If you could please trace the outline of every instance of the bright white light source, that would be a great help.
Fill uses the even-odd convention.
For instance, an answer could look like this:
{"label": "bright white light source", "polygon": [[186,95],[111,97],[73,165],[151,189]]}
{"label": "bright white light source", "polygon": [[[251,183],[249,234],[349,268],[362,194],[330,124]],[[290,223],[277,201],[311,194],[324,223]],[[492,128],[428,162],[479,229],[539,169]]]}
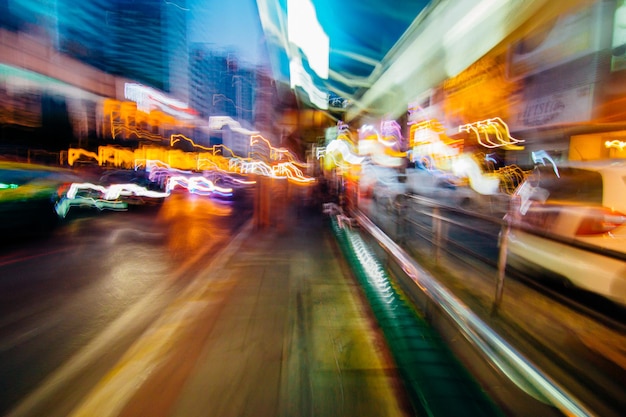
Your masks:
{"label": "bright white light source", "polygon": [[305,71],[300,62],[296,59],[292,59],[290,62],[290,73],[291,87],[301,86],[308,95],[311,103],[321,109],[328,109],[328,94],[323,92],[316,87],[310,75]]}
{"label": "bright white light source", "polygon": [[191,118],[192,116],[189,112],[188,104],[179,100],[169,97],[153,88],[136,83],[125,83],[124,90],[124,95],[126,99],[137,103],[137,109],[147,113],[154,109],[160,109],[173,116],[185,118]]}
{"label": "bright white light source", "polygon": [[317,20],[315,8],[310,0],[288,0],[287,6],[288,32],[288,38],[290,42],[302,49],[308,60],[310,68],[319,76],[324,79],[328,79],[329,65],[329,38]]}

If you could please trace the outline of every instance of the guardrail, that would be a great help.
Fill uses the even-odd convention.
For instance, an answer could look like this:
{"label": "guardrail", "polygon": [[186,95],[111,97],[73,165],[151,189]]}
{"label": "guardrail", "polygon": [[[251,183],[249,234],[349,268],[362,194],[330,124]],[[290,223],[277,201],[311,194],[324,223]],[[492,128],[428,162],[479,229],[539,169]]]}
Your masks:
{"label": "guardrail", "polygon": [[384,251],[401,267],[403,272],[412,280],[421,291],[456,327],[466,340],[480,352],[483,358],[505,375],[518,387],[536,399],[552,406],[569,416],[590,416],[595,415],[570,393],[543,372],[515,349],[505,340],[496,333],[485,323],[466,305],[423,268],[366,216],[361,211],[355,211],[353,215],[362,229],[377,242]]}
{"label": "guardrail", "polygon": [[[343,213],[332,215],[331,226],[338,244],[368,300],[372,311],[384,335],[401,377],[409,399],[417,415],[438,417],[449,416],[461,417],[465,416],[500,417],[506,416],[491,397],[485,392],[472,374],[457,360],[449,347],[425,317],[416,312],[410,301],[404,296],[404,292],[394,284],[390,274],[367,242],[360,230],[354,226],[357,222],[340,223]],[[330,214],[325,204],[325,211]]]}
{"label": "guardrail", "polygon": [[[494,311],[498,309],[502,301],[506,275],[508,238],[511,230],[518,230],[536,236],[591,253],[626,262],[626,253],[612,250],[578,240],[561,236],[523,223],[512,216],[504,216],[511,211],[509,207],[501,211],[499,216],[491,216],[457,207],[443,204],[433,199],[416,195],[406,195],[404,199],[405,203],[396,203],[392,210],[395,215],[394,221],[399,232],[395,238],[399,243],[403,243],[404,237],[402,232],[409,225],[416,229],[423,229],[423,226],[407,218],[407,207],[406,202],[414,202],[419,208],[411,208],[414,212],[428,217],[433,221],[431,240],[424,233],[420,237],[430,241],[432,248],[432,256],[437,264],[440,260],[442,251],[452,246],[498,270],[493,307]],[[491,259],[447,238],[445,225],[449,225],[469,231],[474,234],[492,237],[498,244],[498,251],[497,258]],[[473,220],[478,220],[485,224],[489,224],[498,230],[498,235],[489,236],[489,232],[473,226],[473,222],[460,222],[449,217],[444,213],[457,213]]]}
{"label": "guardrail", "polygon": [[[538,228],[529,226],[518,221],[494,217],[452,206],[442,204],[433,199],[416,195],[411,195],[406,198],[417,202],[421,205],[433,208],[434,211],[444,210],[472,216],[472,217],[498,225],[503,229],[510,227],[538,236],[590,252],[621,260],[626,262],[626,254],[574,239],[569,239]],[[481,233],[481,231],[466,224],[461,224],[460,226],[476,232]],[[453,221],[438,214],[431,217],[436,217],[440,220],[451,223]],[[430,214],[422,211],[423,214],[428,215]]]}

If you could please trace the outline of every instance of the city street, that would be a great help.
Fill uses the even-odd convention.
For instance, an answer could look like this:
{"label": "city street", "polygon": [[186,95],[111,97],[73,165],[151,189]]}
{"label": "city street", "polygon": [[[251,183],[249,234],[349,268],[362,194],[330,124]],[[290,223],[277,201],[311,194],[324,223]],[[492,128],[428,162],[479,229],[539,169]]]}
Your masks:
{"label": "city street", "polygon": [[[104,212],[91,216],[74,216],[47,236],[31,239],[12,248],[6,245],[0,258],[0,306],[2,317],[0,328],[0,384],[3,394],[0,398],[0,411],[5,412],[28,393],[69,362],[74,361],[74,368],[82,366],[86,369],[74,369],[63,377],[80,379],[71,382],[73,397],[78,395],[99,377],[158,315],[167,303],[196,278],[198,272],[232,236],[247,218],[246,211],[226,203],[181,194],[173,196],[159,207],[125,212]],[[85,349],[91,349],[89,362],[78,363],[74,357],[84,353]]]}
{"label": "city street", "polygon": [[255,229],[248,205],[239,206],[176,193],[159,207],[143,211],[118,212],[74,218],[56,230],[51,237],[33,241],[3,255],[0,265],[3,322],[0,331],[2,414],[9,416],[134,416],[275,415],[399,416],[413,415],[382,336],[357,285],[335,251],[331,236],[319,211],[292,220],[290,229]]}
{"label": "city street", "polygon": [[527,417],[624,417],[626,411],[626,0],[421,1],[235,0],[129,1],[5,0],[0,9],[0,417],[318,417]]}

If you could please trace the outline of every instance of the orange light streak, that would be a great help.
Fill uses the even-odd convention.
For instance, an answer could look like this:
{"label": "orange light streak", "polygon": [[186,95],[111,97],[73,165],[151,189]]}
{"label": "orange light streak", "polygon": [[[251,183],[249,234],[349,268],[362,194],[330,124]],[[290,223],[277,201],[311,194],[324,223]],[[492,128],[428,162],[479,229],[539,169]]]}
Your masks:
{"label": "orange light streak", "polygon": [[272,146],[270,142],[261,135],[252,135],[250,138],[250,146],[253,147],[258,144],[262,142],[266,144],[269,151],[269,157],[270,161],[278,161],[282,160],[284,155],[291,162],[298,163],[297,159],[289,149],[285,148],[279,148]]}
{"label": "orange light streak", "polygon": [[231,149],[224,145],[218,144],[220,145],[215,145],[208,147],[195,143],[193,139],[189,138],[182,134],[172,134],[170,137],[170,146],[172,146],[179,141],[184,140],[188,142],[195,148],[199,148],[210,152],[214,155],[218,155],[221,149],[221,156],[224,156],[224,150],[230,153],[231,157],[238,157]]}

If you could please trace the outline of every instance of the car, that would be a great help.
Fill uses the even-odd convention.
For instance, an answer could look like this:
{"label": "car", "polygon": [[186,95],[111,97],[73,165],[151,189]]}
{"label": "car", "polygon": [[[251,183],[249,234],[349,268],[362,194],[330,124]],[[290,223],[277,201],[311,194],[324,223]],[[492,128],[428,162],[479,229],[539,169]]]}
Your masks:
{"label": "car", "polygon": [[507,264],[513,268],[540,277],[555,279],[567,285],[590,292],[622,305],[626,305],[626,160],[570,162],[553,166],[538,166],[514,191],[510,212],[505,216],[513,225],[507,237]]}
{"label": "car", "polygon": [[364,164],[361,169],[359,181],[359,193],[362,198],[371,199],[378,203],[385,205],[391,205],[397,196],[406,193],[406,187],[404,181],[404,176],[397,169],[373,164]]}
{"label": "car", "polygon": [[112,198],[123,202],[129,207],[159,207],[162,203],[165,197],[164,189],[158,182],[150,180],[149,176],[144,170],[116,169],[104,169],[101,173],[99,178],[96,184],[105,187],[109,190],[108,196],[102,195],[98,198],[106,197],[108,199]]}
{"label": "car", "polygon": [[394,175],[382,176],[377,179],[372,191],[372,198],[375,202],[391,209],[398,197],[405,195],[407,190],[405,180],[403,174],[395,173]]}
{"label": "car", "polygon": [[14,162],[0,161],[0,229],[8,241],[13,237],[22,237],[45,234],[53,229],[58,219],[54,210],[54,205],[58,199],[58,189],[65,182],[78,178],[72,172],[59,168],[21,162]]}
{"label": "car", "polygon": [[439,203],[446,206],[471,211],[478,211],[484,214],[493,214],[493,216],[503,216],[508,208],[511,195],[495,190],[488,194],[482,194],[472,188],[467,181],[448,173],[417,168],[406,169],[406,192],[413,195],[420,196],[435,200]]}

